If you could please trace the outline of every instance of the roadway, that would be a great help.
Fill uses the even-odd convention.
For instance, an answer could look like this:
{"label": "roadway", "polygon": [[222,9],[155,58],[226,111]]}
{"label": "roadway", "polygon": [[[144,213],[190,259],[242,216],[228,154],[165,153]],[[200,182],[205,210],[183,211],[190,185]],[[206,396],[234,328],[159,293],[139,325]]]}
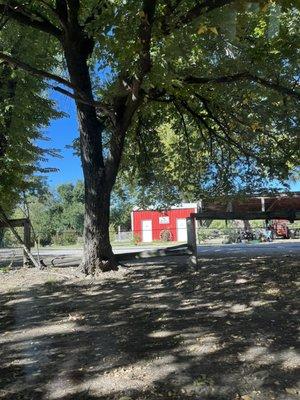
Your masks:
{"label": "roadway", "polygon": [[[280,240],[269,243],[242,244],[244,243],[235,244],[217,245],[198,245],[198,255],[205,258],[214,257],[220,258],[236,256],[259,256],[282,255],[299,255],[299,261],[300,259],[300,240],[295,241],[285,240]],[[60,249],[50,248],[43,248],[39,250],[40,258],[49,259],[63,257],[75,259],[80,258],[82,254],[82,249],[58,248]],[[130,246],[114,248],[115,254],[119,254],[139,252],[147,253],[155,250],[164,249],[159,247],[148,245],[150,246]],[[19,260],[22,254],[22,250],[10,248],[11,249],[0,249],[0,262],[10,262],[13,258],[15,261]],[[37,256],[37,251],[33,249],[33,255]]]}

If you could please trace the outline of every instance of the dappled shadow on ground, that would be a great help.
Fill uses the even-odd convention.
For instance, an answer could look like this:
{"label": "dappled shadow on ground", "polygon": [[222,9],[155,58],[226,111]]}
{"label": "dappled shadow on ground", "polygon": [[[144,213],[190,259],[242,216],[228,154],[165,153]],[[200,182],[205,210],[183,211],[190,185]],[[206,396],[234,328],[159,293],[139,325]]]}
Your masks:
{"label": "dappled shadow on ground", "polygon": [[[27,399],[118,399],[124,395],[137,399],[233,399],[297,399],[297,361],[296,346],[297,336],[296,272],[297,262],[296,257],[282,257],[274,259],[270,257],[239,258],[229,257],[223,260],[202,260],[199,267],[188,266],[184,257],[170,259],[166,265],[154,265],[151,260],[136,264],[125,273],[99,280],[64,280],[58,278],[30,284],[9,291],[2,287],[1,296],[0,400]],[[33,270],[29,270],[29,274],[38,274]]]}

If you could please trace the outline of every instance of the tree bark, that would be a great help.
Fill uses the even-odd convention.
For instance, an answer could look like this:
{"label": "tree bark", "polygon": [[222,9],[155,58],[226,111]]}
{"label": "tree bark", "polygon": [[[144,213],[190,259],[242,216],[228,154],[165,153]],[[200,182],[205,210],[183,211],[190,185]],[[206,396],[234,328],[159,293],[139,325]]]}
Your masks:
{"label": "tree bark", "polygon": [[[102,149],[102,134],[105,126],[99,120],[95,108],[92,106],[76,100],[78,122],[79,124],[81,151],[81,159],[84,177],[85,195],[84,243],[84,250],[81,268],[86,274],[94,274],[100,271],[118,270],[117,263],[111,247],[109,236],[109,225],[110,197],[113,184],[107,180]],[[84,41],[82,38],[76,39],[72,39],[71,41],[67,39],[64,46],[66,60],[71,81],[87,98],[93,101],[92,87],[90,77],[89,69],[87,63],[89,53],[87,50],[91,44],[87,37]],[[113,175],[110,179],[114,179]]]}
{"label": "tree bark", "polygon": [[[84,236],[84,253],[81,267],[84,273],[89,274],[94,274],[101,270],[103,272],[118,269],[116,260],[111,247],[109,235],[109,224],[110,202],[110,193],[101,184],[99,190],[96,190],[94,195],[91,191],[97,186],[97,182],[85,181],[86,190],[85,213]],[[97,198],[95,202],[95,195]]]}

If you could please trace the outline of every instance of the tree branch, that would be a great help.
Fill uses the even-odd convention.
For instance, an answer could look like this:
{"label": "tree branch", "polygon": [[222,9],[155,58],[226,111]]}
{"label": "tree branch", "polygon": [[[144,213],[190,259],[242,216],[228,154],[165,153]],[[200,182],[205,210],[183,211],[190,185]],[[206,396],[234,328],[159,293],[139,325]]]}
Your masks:
{"label": "tree branch", "polygon": [[92,106],[99,109],[107,114],[111,113],[109,106],[101,102],[88,99],[85,94],[80,91],[77,87],[67,80],[57,75],[55,75],[46,71],[38,69],[32,66],[2,52],[0,52],[0,60],[2,60],[6,63],[30,73],[32,75],[52,80],[70,88],[70,89],[74,90],[75,94],[57,86],[50,85],[54,90],[59,92],[63,94],[84,104]]}
{"label": "tree branch", "polygon": [[66,0],[55,0],[55,11],[58,16],[61,23],[65,30],[67,29],[68,23],[68,9],[67,7]]}
{"label": "tree branch", "polygon": [[55,8],[45,0],[40,0],[41,3],[50,10],[51,10],[51,12],[55,14],[56,15],[57,15],[55,11]]}
{"label": "tree branch", "polygon": [[182,80],[183,82],[189,84],[227,84],[234,83],[238,81],[248,80],[254,82],[288,96],[293,97],[298,100],[300,99],[300,95],[299,91],[288,88],[277,83],[275,83],[264,78],[259,77],[247,72],[242,72],[236,74],[218,77],[200,77],[188,76]]}
{"label": "tree branch", "polygon": [[[233,3],[236,0],[207,0],[200,3],[199,2],[193,7],[183,15],[179,17],[173,27],[175,29],[181,28],[184,25],[186,25],[198,18],[202,15],[206,14],[214,10],[222,7],[225,5]],[[165,20],[163,26],[163,30],[164,34],[169,35],[172,31],[171,26]]]}
{"label": "tree branch", "polygon": [[141,50],[139,58],[140,69],[139,74],[139,80],[141,81],[144,77],[150,70],[152,66],[150,53],[151,45],[152,27],[154,22],[156,5],[157,0],[143,0],[143,7],[140,15],[141,19],[139,34],[139,38],[141,43]]}
{"label": "tree branch", "polygon": [[78,25],[78,17],[80,6],[80,1],[78,0],[67,0],[68,7],[69,11],[68,10],[69,20],[71,24],[71,25],[76,26]]}
{"label": "tree branch", "polygon": [[243,73],[238,73],[233,75],[229,75],[217,77],[202,77],[188,76],[183,79],[183,82],[189,84],[206,84],[215,83],[219,84],[226,83],[234,83],[234,82],[246,79],[249,75],[248,73],[242,72]]}
{"label": "tree branch", "polygon": [[[247,149],[231,137],[224,127],[222,125],[218,119],[214,116],[209,108],[207,103],[203,104],[209,116],[218,127],[225,136],[225,137],[216,132],[216,130],[212,128],[203,116],[202,116],[196,111],[185,101],[181,101],[182,106],[195,118],[201,122],[211,135],[228,145],[232,145],[247,157],[251,157],[255,159],[260,162],[261,162],[260,158],[255,154]],[[199,100],[203,101],[203,97]]]}
{"label": "tree branch", "polygon": [[219,8],[223,7],[223,6],[234,2],[236,0],[207,0],[200,3],[199,3],[190,9],[184,16],[180,18],[180,23],[182,24],[186,24],[192,21],[197,18],[202,14],[205,14]]}
{"label": "tree branch", "polygon": [[169,0],[164,3],[166,3],[165,5],[166,11],[162,17],[160,21],[161,23],[162,30],[165,34],[169,34],[170,33],[168,24],[168,20],[174,13],[182,1],[183,0],[177,0],[174,2],[173,2]]}
{"label": "tree branch", "polygon": [[53,14],[55,18],[58,18],[59,22],[61,22],[60,17],[56,9],[50,4],[45,0],[40,0],[43,5]]}
{"label": "tree branch", "polygon": [[77,89],[72,83],[65,79],[59,76],[37,68],[30,66],[30,65],[19,60],[2,52],[0,52],[0,59],[4,61],[4,62],[13,66],[21,69],[28,72],[33,75],[41,77],[48,79],[53,80],[70,88],[74,90],[78,90]]}
{"label": "tree branch", "polygon": [[144,166],[150,170],[152,169],[152,165],[151,159],[149,156],[149,152],[147,151],[147,147],[144,141],[142,133],[143,123],[143,121],[141,117],[139,116],[137,120],[137,125],[135,131],[136,140],[137,142],[140,153],[144,155],[143,156],[145,161],[145,165]]}
{"label": "tree branch", "polygon": [[143,0],[143,7],[139,14],[141,19],[138,39],[139,38],[141,45],[141,49],[139,55],[139,68],[137,76],[131,80],[131,85],[125,82],[126,78],[119,76],[119,80],[121,89],[121,94],[114,97],[114,107],[116,118],[116,126],[111,135],[110,146],[110,153],[106,161],[107,175],[109,182],[114,182],[117,171],[120,163],[124,145],[126,132],[136,111],[143,101],[145,93],[140,89],[144,78],[151,69],[152,66],[150,53],[151,45],[152,27],[154,22],[157,0]]}
{"label": "tree branch", "polygon": [[210,118],[218,127],[223,133],[229,142],[231,143],[242,152],[247,156],[252,155],[253,157],[252,153],[248,152],[248,150],[245,150],[243,146],[238,142],[231,137],[228,127],[225,127],[224,125],[219,119],[212,111],[209,106],[209,101],[203,97],[196,94],[195,94],[197,98],[201,101],[207,113]]}
{"label": "tree branch", "polygon": [[62,31],[54,25],[45,17],[40,15],[36,15],[16,2],[7,2],[7,4],[0,4],[0,12],[1,14],[13,19],[26,26],[32,27],[49,34],[59,39],[60,40],[62,36]]}
{"label": "tree branch", "polygon": [[263,86],[267,87],[287,96],[292,97],[298,100],[300,100],[300,93],[298,90],[294,90],[268,80],[263,78],[258,77],[250,74],[248,79],[257,83],[258,83]]}
{"label": "tree branch", "polygon": [[190,140],[188,131],[186,123],[184,117],[184,115],[181,111],[179,106],[176,101],[173,101],[173,103],[180,117],[186,142],[187,150],[187,157],[190,164],[192,164],[192,160],[190,148]]}
{"label": "tree branch", "polygon": [[97,16],[102,13],[102,12],[106,7],[107,9],[107,0],[99,0],[98,4],[94,7],[91,13],[86,19],[84,22],[84,26],[96,20]]}

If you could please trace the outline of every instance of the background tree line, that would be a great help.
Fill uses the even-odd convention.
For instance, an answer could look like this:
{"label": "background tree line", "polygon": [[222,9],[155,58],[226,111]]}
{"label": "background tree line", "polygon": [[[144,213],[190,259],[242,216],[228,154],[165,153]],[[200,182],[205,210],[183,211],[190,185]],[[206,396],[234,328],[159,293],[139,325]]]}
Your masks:
{"label": "background tree line", "polygon": [[[10,214],[12,218],[22,218],[29,215],[33,230],[33,240],[38,242],[40,246],[55,245],[59,245],[82,244],[81,239],[83,234],[84,222],[84,186],[82,181],[78,181],[74,184],[70,183],[59,184],[55,189],[51,189],[44,181],[39,180],[35,183],[38,190],[31,190],[24,194],[13,212]],[[120,191],[114,194],[111,209],[111,214],[110,235],[112,240],[116,239],[117,227],[121,226],[123,230],[130,230],[130,214],[134,202],[133,197],[126,197],[125,190],[118,189]],[[10,231],[7,228],[0,236],[0,244],[2,239],[2,246],[10,246],[16,243],[15,239]]]}

